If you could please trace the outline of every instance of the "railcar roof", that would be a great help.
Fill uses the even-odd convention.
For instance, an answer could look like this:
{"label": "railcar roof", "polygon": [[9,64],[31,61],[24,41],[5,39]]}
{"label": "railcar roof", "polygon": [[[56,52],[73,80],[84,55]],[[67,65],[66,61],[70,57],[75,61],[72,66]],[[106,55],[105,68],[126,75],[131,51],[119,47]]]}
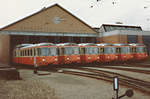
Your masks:
{"label": "railcar roof", "polygon": [[114,44],[111,45],[115,46],[130,46],[128,44],[122,43],[118,43]]}
{"label": "railcar roof", "polygon": [[20,44],[15,46],[17,47],[15,48],[19,48],[29,46],[34,45],[32,44]]}
{"label": "railcar roof", "polygon": [[56,46],[76,46],[78,44],[74,43],[58,43],[60,44],[56,44]]}
{"label": "railcar roof", "polygon": [[77,45],[81,46],[96,46],[96,44],[92,43],[81,43]]}
{"label": "railcar roof", "polygon": [[128,45],[133,46],[146,46],[144,44],[140,43],[131,43]]}
{"label": "railcar roof", "polygon": [[102,43],[98,44],[95,45],[99,46],[112,46],[112,44],[110,43]]}
{"label": "railcar roof", "polygon": [[29,46],[20,48],[20,49],[33,48],[40,48],[44,47],[42,48],[47,47],[58,47],[54,45],[52,46],[39,45],[38,46],[36,45],[31,45],[33,46]]}
{"label": "railcar roof", "polygon": [[52,46],[56,44],[50,43],[38,43],[37,46]]}

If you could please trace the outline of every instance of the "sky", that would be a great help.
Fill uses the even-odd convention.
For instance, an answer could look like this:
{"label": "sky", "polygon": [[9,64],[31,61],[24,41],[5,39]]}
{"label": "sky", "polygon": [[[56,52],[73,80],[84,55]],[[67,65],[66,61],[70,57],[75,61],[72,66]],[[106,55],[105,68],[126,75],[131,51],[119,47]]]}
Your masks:
{"label": "sky", "polygon": [[128,25],[141,26],[143,30],[148,31],[146,30],[150,31],[150,0],[97,0],[99,1],[95,0],[1,0],[0,3],[0,13],[1,11],[0,18],[0,28],[1,28],[16,21],[21,19],[34,13],[40,10],[44,7],[48,7],[56,3],[60,4],[60,5],[79,18],[92,27],[99,27],[103,24],[114,24],[117,22],[122,22],[124,26],[125,25]]}

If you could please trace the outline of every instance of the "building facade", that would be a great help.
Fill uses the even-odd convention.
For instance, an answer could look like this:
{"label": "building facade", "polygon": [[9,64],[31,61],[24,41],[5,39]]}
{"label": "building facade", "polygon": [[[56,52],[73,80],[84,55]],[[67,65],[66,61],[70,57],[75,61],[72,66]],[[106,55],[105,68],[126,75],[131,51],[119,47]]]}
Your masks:
{"label": "building facade", "polygon": [[46,8],[44,8],[37,12],[29,16],[24,18],[5,27],[0,29],[0,53],[0,63],[11,63],[12,59],[13,48],[14,49],[16,45],[24,43],[33,43],[31,44],[45,42],[58,43],[71,42],[76,43],[80,43],[89,42],[96,43],[96,38],[98,33],[91,27],[80,19],[68,11],[64,8],[57,4],[56,4]]}

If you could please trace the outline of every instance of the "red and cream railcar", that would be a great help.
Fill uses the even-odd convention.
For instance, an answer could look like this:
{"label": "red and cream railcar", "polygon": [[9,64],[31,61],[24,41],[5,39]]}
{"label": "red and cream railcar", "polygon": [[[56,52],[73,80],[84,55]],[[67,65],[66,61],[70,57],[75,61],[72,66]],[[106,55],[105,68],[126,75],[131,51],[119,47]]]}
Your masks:
{"label": "red and cream railcar", "polygon": [[132,48],[133,60],[142,60],[147,58],[148,57],[146,49],[146,46],[143,44],[137,43],[128,44],[132,47],[130,48]]}
{"label": "red and cream railcar", "polygon": [[115,61],[118,57],[116,54],[116,50],[114,46],[111,45],[113,44],[107,43],[101,43],[99,44],[95,44],[98,46],[99,50],[99,57],[101,58],[99,58],[102,63],[105,63]]}
{"label": "red and cream railcar", "polygon": [[14,63],[23,64],[30,65],[34,65],[36,64],[38,66],[48,65],[51,64],[55,65],[59,63],[58,56],[57,46],[53,45],[55,44],[49,43],[43,43],[39,44],[33,44],[28,46],[20,47],[18,49],[18,47],[14,50],[14,54],[13,61]]}
{"label": "red and cream railcar", "polygon": [[95,63],[99,62],[99,59],[98,48],[95,44],[91,43],[82,43],[77,45],[80,47],[80,55],[81,63],[85,64],[90,63]]}
{"label": "red and cream railcar", "polygon": [[132,59],[133,57],[131,50],[131,47],[127,44],[119,43],[117,44],[113,44],[113,47],[117,48],[116,49],[116,55],[118,56],[117,61],[118,62],[124,62]]}
{"label": "red and cream railcar", "polygon": [[73,43],[59,43],[61,44],[56,44],[58,48],[59,52],[59,63],[62,64],[75,64],[80,63],[80,57],[79,46],[78,48],[77,44]]}

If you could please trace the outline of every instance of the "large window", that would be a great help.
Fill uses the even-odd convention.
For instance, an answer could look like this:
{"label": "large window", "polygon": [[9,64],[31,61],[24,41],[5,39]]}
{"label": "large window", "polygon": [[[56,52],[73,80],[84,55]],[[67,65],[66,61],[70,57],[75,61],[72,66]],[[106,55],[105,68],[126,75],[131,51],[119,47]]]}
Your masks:
{"label": "large window", "polygon": [[54,56],[58,55],[57,50],[57,48],[55,47],[51,48],[49,48],[49,54],[50,56]]}
{"label": "large window", "polygon": [[145,47],[136,47],[136,52],[138,53],[142,53],[146,51]]}
{"label": "large window", "polygon": [[72,48],[73,52],[74,55],[78,55],[79,53],[79,47],[74,47]]}
{"label": "large window", "polygon": [[64,50],[64,54],[67,55],[78,55],[79,53],[79,47],[65,47]]}
{"label": "large window", "polygon": [[99,53],[102,54],[104,53],[104,48],[99,48]]}
{"label": "large window", "polygon": [[58,54],[57,49],[56,47],[52,48],[37,48],[38,56],[56,56]]}
{"label": "large window", "polygon": [[86,54],[98,54],[98,47],[87,47],[86,50]]}
{"label": "large window", "polygon": [[104,47],[104,53],[107,54],[112,54],[116,53],[116,48],[114,47]]}
{"label": "large window", "polygon": [[130,47],[121,47],[121,53],[128,54],[126,53],[130,53]]}
{"label": "large window", "polygon": [[64,49],[64,54],[67,55],[71,55],[72,53],[72,47],[67,47],[65,48]]}

